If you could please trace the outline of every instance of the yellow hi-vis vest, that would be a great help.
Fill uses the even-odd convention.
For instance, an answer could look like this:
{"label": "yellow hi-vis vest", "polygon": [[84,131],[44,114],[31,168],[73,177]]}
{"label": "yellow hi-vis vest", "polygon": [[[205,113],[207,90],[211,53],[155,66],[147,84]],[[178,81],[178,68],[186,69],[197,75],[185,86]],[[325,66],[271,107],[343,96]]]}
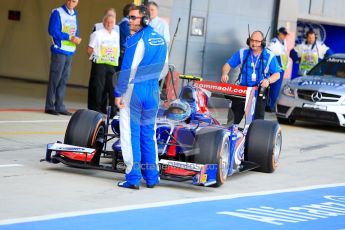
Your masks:
{"label": "yellow hi-vis vest", "polygon": [[[74,36],[76,35],[77,27],[77,20],[76,15],[70,15],[67,13],[65,11],[62,7],[55,9],[59,12],[61,21],[62,28],[62,32],[69,34],[70,36]],[[68,40],[62,40],[60,49],[69,52],[75,52],[76,48],[76,44]]]}
{"label": "yellow hi-vis vest", "polygon": [[93,48],[94,49],[92,58],[95,63],[102,64],[106,64],[114,66],[118,66],[119,52],[120,44],[119,39],[119,35],[118,26],[117,29],[113,29],[111,33],[110,33],[105,29],[96,30],[90,37],[90,41],[89,46]]}

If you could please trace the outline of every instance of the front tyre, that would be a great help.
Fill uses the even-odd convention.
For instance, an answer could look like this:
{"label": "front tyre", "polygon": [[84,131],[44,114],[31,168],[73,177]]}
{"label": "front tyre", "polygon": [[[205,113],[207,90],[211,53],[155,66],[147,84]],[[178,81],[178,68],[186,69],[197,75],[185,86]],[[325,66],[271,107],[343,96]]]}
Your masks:
{"label": "front tyre", "polygon": [[216,183],[213,187],[219,187],[225,182],[228,175],[229,168],[230,154],[230,147],[229,134],[226,130],[222,129],[214,128],[202,128],[197,134],[195,141],[194,149],[196,154],[194,155],[195,163],[204,164],[216,164],[217,166]]}
{"label": "front tyre", "polygon": [[91,110],[82,109],[84,110],[79,110],[74,113],[70,120],[65,134],[64,143],[66,144],[78,146],[82,147],[93,148],[97,150],[96,154],[92,161],[95,164],[99,164],[100,157],[102,148],[103,148],[105,135],[105,123],[102,114]]}

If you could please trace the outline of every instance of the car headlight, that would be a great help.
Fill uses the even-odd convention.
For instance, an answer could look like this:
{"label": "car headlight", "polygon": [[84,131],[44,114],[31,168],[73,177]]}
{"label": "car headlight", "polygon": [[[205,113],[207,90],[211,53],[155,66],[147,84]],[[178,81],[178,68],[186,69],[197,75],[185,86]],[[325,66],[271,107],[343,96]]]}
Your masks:
{"label": "car headlight", "polygon": [[283,89],[283,93],[287,96],[294,97],[294,90],[291,88],[290,87],[288,84],[286,84]]}

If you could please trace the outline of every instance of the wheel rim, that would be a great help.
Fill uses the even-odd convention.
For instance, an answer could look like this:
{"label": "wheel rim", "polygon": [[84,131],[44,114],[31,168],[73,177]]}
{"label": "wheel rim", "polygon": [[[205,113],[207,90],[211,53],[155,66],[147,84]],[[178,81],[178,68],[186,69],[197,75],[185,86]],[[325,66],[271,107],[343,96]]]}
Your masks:
{"label": "wheel rim", "polygon": [[229,159],[230,155],[229,146],[228,136],[225,137],[225,142],[221,150],[221,154],[219,162],[220,163],[221,171],[220,169],[221,174],[220,176],[224,181],[227,177],[229,165]]}
{"label": "wheel rim", "polygon": [[279,161],[280,154],[282,145],[282,136],[280,131],[279,130],[275,139],[275,143],[273,151],[272,164],[274,169],[276,168]]}

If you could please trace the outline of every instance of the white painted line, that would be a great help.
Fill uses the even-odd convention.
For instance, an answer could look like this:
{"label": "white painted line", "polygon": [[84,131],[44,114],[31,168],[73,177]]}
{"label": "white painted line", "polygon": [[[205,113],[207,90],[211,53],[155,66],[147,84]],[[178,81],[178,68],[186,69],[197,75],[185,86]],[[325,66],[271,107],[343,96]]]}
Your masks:
{"label": "white painted line", "polygon": [[0,168],[11,167],[21,167],[24,165],[18,164],[7,164],[5,165],[0,165]]}
{"label": "white painted line", "polygon": [[63,122],[67,122],[70,120],[22,120],[14,121],[10,120],[12,121],[0,121],[0,124],[7,123],[50,123]]}
{"label": "white painted line", "polygon": [[69,212],[47,215],[29,217],[3,220],[0,220],[0,225],[6,225],[20,223],[38,221],[48,220],[61,218],[74,217],[78,216],[95,214],[108,213],[133,210],[140,209],[162,207],[176,205],[193,203],[209,201],[213,201],[238,198],[252,196],[266,195],[282,193],[291,192],[304,191],[313,189],[328,188],[334,187],[345,186],[345,183],[339,183],[335,184],[326,184],[311,186],[301,187],[288,189],[274,190],[259,192],[249,193],[245,193],[229,195],[210,197],[197,198],[176,200],[160,202],[144,204],[136,205],[130,205],[126,206],[109,208],[88,210],[82,211]]}

